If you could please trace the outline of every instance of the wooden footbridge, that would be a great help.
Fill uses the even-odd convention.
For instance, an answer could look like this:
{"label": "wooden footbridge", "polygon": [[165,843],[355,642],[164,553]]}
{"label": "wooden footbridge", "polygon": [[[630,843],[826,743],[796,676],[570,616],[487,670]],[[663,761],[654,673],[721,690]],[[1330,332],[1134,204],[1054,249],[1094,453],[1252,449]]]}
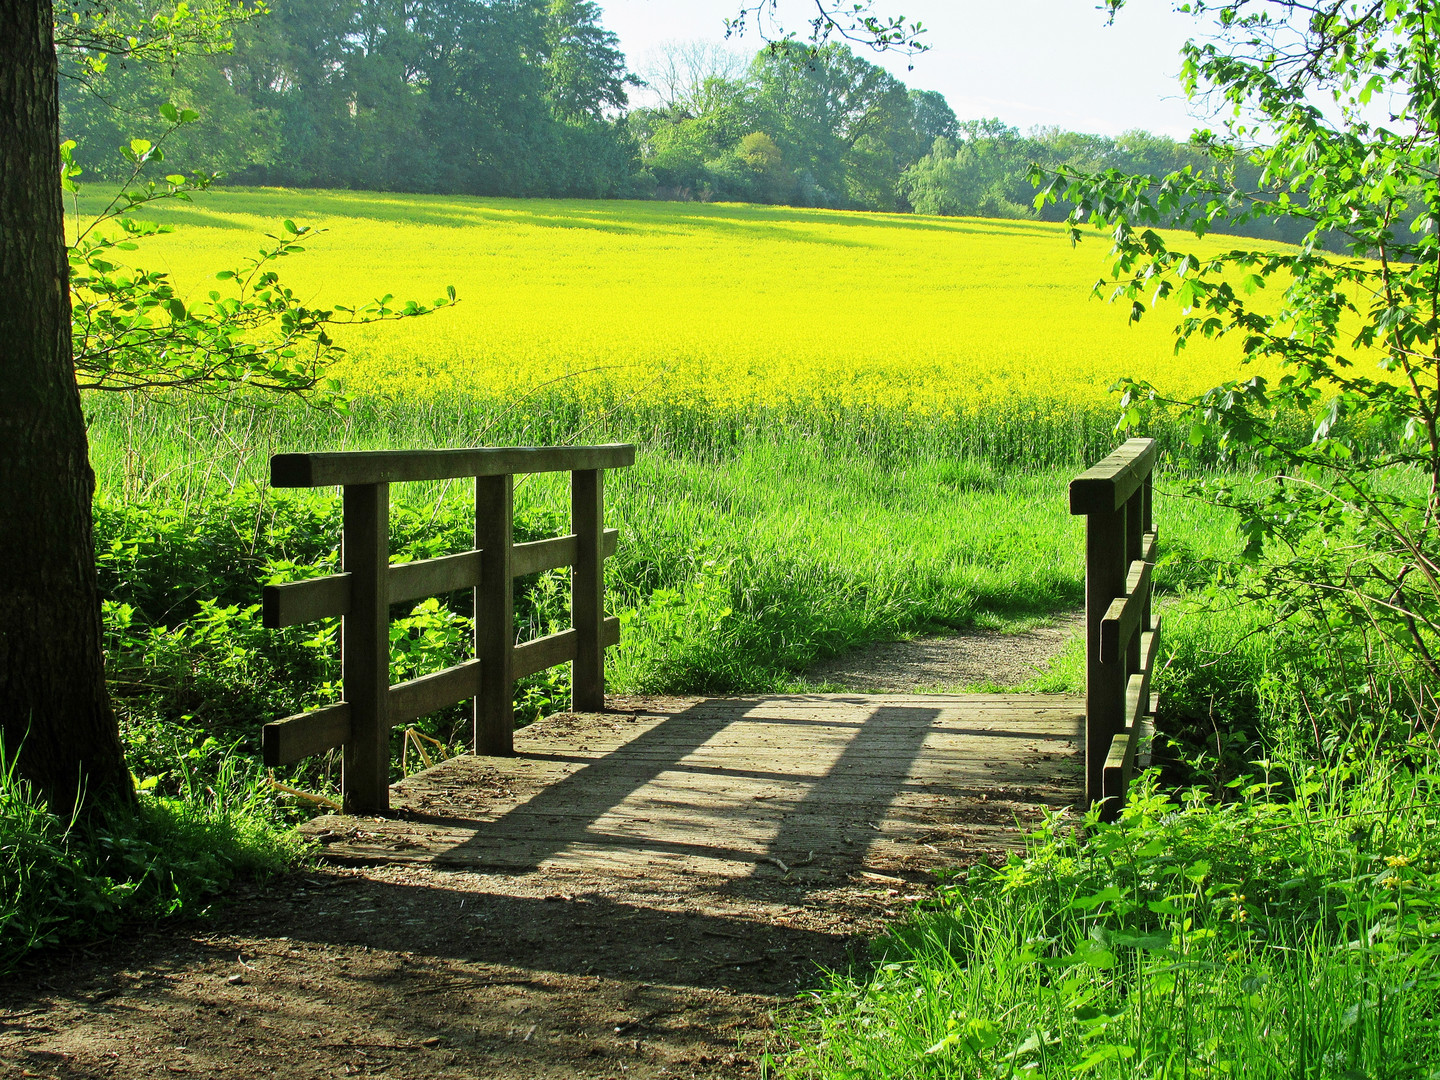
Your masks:
{"label": "wooden footbridge", "polygon": [[[1151,610],[1153,440],[1132,440],[1070,484],[1071,511],[1087,517],[1087,695],[817,695],[690,699],[605,698],[604,650],[619,639],[618,622],[603,615],[603,565],[619,538],[603,526],[603,472],[633,463],[634,447],[610,446],[279,455],[272,460],[272,484],[287,487],[342,486],[344,505],[342,573],[265,589],[265,623],[276,628],[328,616],[342,617],[343,701],[266,727],[263,751],[272,766],[343,747],[344,813],[320,818],[308,826],[334,859],[513,872],[571,867],[618,874],[743,877],[766,873],[859,873],[882,880],[962,861],[1015,839],[1015,817],[1101,799],[1108,814],[1120,807],[1134,763],[1146,741],[1158,623]],[[388,484],[470,477],[476,480],[475,549],[441,558],[391,566],[388,557]],[[391,605],[457,589],[474,590],[474,658],[435,675],[390,686],[388,623]],[[392,785],[387,782],[392,728],[467,699],[474,702],[474,751]],[[515,546],[511,536],[514,475],[548,470],[572,473],[572,532],[549,540]],[[517,645],[513,639],[513,580],[527,573],[572,566],[572,629]],[[566,661],[573,663],[573,711],[514,732],[511,709],[514,679]]]}

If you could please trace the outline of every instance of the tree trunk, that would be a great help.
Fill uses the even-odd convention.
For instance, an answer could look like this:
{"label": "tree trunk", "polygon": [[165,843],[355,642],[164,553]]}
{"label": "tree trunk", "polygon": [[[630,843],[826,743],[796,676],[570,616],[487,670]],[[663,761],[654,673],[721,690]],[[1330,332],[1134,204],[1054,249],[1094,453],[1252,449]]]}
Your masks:
{"label": "tree trunk", "polygon": [[53,810],[67,815],[82,790],[88,805],[133,799],[133,790],[105,690],[99,600],[92,537],[91,503],[94,483],[71,351],[68,276],[59,175],[58,91],[51,0],[0,0],[0,729],[7,757],[18,757],[18,771],[48,796]]}

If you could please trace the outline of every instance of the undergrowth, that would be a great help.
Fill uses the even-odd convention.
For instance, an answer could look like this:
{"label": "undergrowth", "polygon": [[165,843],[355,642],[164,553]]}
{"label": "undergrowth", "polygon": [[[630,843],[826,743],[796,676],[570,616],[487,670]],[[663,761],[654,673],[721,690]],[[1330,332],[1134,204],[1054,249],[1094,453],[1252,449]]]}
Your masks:
{"label": "undergrowth", "polygon": [[172,765],[178,776],[175,796],[157,796],[153,784],[142,786],[135,807],[57,813],[15,772],[13,759],[0,744],[0,972],[7,971],[27,954],[44,947],[89,941],[116,932],[125,922],[204,913],[210,900],[240,877],[260,877],[282,871],[302,858],[303,843],[291,833],[276,826],[274,804],[253,766],[235,755],[222,755],[211,775],[203,778],[192,759],[182,758]]}
{"label": "undergrowth", "polygon": [[1225,801],[1193,788],[1178,803],[1148,775],[1114,824],[1062,815],[1051,817],[1003,867],[975,867],[878,942],[874,969],[862,979],[838,974],[814,996],[815,1009],[797,1024],[802,1044],[779,1069],[788,1077],[1246,1077],[1426,1078],[1440,1075],[1440,925],[1435,912],[1440,896],[1440,794],[1429,749],[1417,746],[1409,767],[1356,757],[1281,777],[1272,762],[1256,781],[1234,782]]}

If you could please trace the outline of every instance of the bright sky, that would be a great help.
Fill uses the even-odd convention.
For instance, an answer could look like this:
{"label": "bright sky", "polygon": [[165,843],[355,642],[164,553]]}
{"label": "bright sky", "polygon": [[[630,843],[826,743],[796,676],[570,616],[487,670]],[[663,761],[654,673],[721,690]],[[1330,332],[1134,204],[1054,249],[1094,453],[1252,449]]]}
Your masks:
{"label": "bright sky", "polygon": [[[1199,29],[1190,17],[1173,11],[1173,0],[1132,0],[1110,27],[1094,0],[879,0],[876,11],[922,22],[931,51],[912,58],[864,51],[868,58],[888,68],[912,88],[941,91],[961,120],[995,116],[1023,130],[1035,125],[1056,125],[1076,131],[1114,135],[1135,127],[1184,139],[1195,126],[1175,78],[1180,44]],[[600,0],[606,27],[618,33],[632,71],[644,72],[648,60],[665,42],[723,41],[725,18],[737,14],[741,0]],[[780,15],[787,27],[804,34],[814,0],[780,0]],[[729,44],[750,55],[764,43],[753,30]],[[643,90],[633,95],[637,104],[644,103]]]}

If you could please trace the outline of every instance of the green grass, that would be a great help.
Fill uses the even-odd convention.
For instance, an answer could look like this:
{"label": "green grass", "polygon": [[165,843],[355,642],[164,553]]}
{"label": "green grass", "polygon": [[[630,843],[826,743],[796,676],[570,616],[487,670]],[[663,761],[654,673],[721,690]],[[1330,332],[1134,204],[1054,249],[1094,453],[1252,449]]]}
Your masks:
{"label": "green grass", "polygon": [[[619,552],[608,565],[610,608],[625,620],[624,643],[613,655],[610,686],[617,692],[751,692],[801,687],[806,666],[858,644],[972,626],[1014,629],[1083,604],[1083,522],[1066,511],[1066,484],[1079,466],[1009,454],[963,455],[949,442],[951,425],[942,419],[900,428],[859,414],[832,427],[779,424],[736,429],[725,419],[701,412],[644,438],[645,413],[595,418],[591,431],[551,429],[544,436],[639,439],[638,463],[607,478],[607,520],[623,534]],[[394,409],[368,401],[349,419],[295,409],[252,415],[212,407],[135,406],[91,398],[92,452],[105,498],[198,509],[229,485],[263,479],[268,452],[282,449],[456,444],[461,432],[487,428],[493,442],[521,441],[527,434],[523,412],[499,419],[480,402],[454,402],[454,413]],[[1224,517],[1193,501],[1161,499],[1159,514],[1168,532],[1190,557],[1160,572],[1161,585],[1176,584],[1206,559],[1219,563],[1234,551]],[[456,483],[397,485],[391,499],[415,513],[443,518],[452,549],[463,546],[468,486]],[[523,478],[517,486],[517,516],[540,534],[563,531],[568,498],[562,476]],[[253,592],[234,580],[223,602],[243,605],[257,601],[263,567],[252,564]],[[297,527],[256,508],[263,528],[293,531]],[[307,515],[305,529],[335,529],[333,514],[323,526]],[[202,458],[199,443],[229,450]],[[1073,663],[1065,687],[1075,690]],[[229,528],[244,530],[243,513]]]}
{"label": "green grass", "polygon": [[205,913],[210,902],[238,878],[272,875],[300,861],[304,844],[277,824],[274,808],[255,765],[233,755],[223,755],[205,776],[182,753],[174,764],[182,776],[176,795],[165,798],[143,789],[133,810],[60,813],[45,804],[15,772],[13,759],[0,744],[0,974],[10,970],[26,956],[41,948],[90,941],[112,934],[127,922]]}
{"label": "green grass", "polygon": [[1188,1077],[1429,1079],[1440,1067],[1440,993],[1435,906],[1440,897],[1436,774],[1385,769],[1373,761],[1353,760],[1329,771],[1303,770],[1286,798],[1263,781],[1240,787],[1226,804],[1196,794],[1181,808],[1152,786],[1139,788],[1114,826],[1053,820],[1031,837],[1026,850],[997,871],[977,867],[880,940],[869,972],[834,975],[789,1032],[801,1045],[779,1061],[773,1075],[806,1080],[1003,1077]]}

